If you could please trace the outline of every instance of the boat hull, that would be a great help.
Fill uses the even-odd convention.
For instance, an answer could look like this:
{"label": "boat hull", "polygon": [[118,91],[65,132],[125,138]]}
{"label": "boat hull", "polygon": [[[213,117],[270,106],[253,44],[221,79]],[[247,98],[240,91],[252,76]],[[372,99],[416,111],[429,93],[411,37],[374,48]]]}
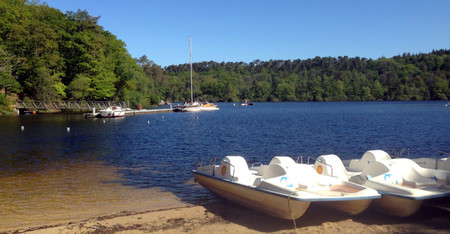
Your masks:
{"label": "boat hull", "polygon": [[183,112],[197,112],[201,111],[200,107],[186,107],[181,110]]}
{"label": "boat hull", "polygon": [[212,111],[219,110],[219,108],[217,107],[200,107],[200,110],[205,111]]}
{"label": "boat hull", "polygon": [[417,200],[386,195],[384,195],[379,199],[373,201],[371,208],[372,209],[380,213],[401,217],[405,217],[410,216],[416,213],[420,208],[424,200]]}
{"label": "boat hull", "polygon": [[100,112],[100,117],[103,118],[110,118],[123,117],[125,116],[125,112],[123,111],[116,111],[114,112]]}
{"label": "boat hull", "polygon": [[239,184],[205,175],[194,172],[194,177],[197,182],[212,192],[229,200],[252,209],[262,212],[266,214],[288,220],[301,218],[300,217],[305,213],[311,202],[290,199],[286,196],[283,196],[256,189]]}
{"label": "boat hull", "polygon": [[349,215],[356,215],[361,213],[367,209],[371,204],[374,199],[366,199],[362,200],[355,200],[341,201],[323,202],[319,202],[316,204],[323,206],[336,210]]}

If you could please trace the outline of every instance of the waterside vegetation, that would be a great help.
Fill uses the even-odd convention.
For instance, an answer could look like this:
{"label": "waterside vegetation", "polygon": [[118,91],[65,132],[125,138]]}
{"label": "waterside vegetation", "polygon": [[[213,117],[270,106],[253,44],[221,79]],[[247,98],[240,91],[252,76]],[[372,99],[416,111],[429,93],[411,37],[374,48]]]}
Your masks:
{"label": "waterside vegetation", "polygon": [[[125,48],[126,44],[97,24],[99,17],[93,17],[85,11],[69,12],[64,13],[39,2],[23,0],[2,0],[0,4],[0,113],[10,113],[16,99],[50,100],[127,100],[133,108],[141,104],[144,108],[162,101],[179,102],[190,100],[190,85],[189,64],[173,65],[164,68],[154,63],[144,55],[134,60]],[[440,49],[429,53],[413,54],[408,53],[390,58],[369,59],[357,57],[319,57],[303,60],[279,60],[244,62],[201,62],[193,64],[194,76],[194,96],[200,100],[229,102],[247,99],[254,101],[364,101],[387,100],[448,100],[450,96],[450,49]]]}

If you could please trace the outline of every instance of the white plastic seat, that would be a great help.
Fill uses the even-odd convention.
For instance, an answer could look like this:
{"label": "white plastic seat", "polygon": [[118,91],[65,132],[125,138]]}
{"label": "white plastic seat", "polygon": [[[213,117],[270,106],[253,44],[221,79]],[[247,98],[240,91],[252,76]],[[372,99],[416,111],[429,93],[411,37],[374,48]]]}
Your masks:
{"label": "white plastic seat", "polygon": [[349,165],[348,170],[353,171],[362,171],[366,166],[372,162],[380,161],[385,160],[389,160],[392,158],[385,151],[381,150],[371,150],[366,152],[365,152],[361,159],[357,159],[351,160]]}

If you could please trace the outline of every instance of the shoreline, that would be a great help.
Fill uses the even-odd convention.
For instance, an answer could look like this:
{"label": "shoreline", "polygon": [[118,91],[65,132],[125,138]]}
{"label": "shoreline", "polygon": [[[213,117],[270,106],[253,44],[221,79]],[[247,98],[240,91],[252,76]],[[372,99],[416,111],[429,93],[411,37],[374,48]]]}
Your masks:
{"label": "shoreline", "polygon": [[[222,202],[213,203],[200,206],[186,204],[186,206],[143,211],[123,211],[107,215],[90,218],[84,220],[55,224],[44,224],[40,226],[0,231],[7,233],[112,233],[118,232],[125,233],[178,233],[182,232],[191,233],[258,233],[262,232],[275,233],[294,233],[294,223],[290,220],[284,220],[265,215],[225,200]],[[302,217],[296,220],[296,233],[337,233],[396,233],[400,232],[415,233],[450,233],[450,205],[449,198],[432,201],[426,201],[417,214],[404,218],[393,217],[377,213],[369,209],[361,214],[353,216],[344,215],[316,204],[312,205]]]}

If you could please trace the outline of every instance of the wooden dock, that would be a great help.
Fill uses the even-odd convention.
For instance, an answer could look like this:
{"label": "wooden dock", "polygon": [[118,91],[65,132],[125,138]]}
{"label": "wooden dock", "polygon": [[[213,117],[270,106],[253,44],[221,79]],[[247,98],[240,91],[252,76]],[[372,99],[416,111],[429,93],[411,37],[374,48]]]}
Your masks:
{"label": "wooden dock", "polygon": [[125,115],[127,116],[136,115],[151,114],[162,113],[173,112],[173,109],[144,109],[140,110],[133,110],[125,111]]}
{"label": "wooden dock", "polygon": [[16,103],[15,108],[22,111],[35,110],[47,110],[51,109],[56,110],[93,110],[94,108],[99,110],[107,108],[113,106],[119,106],[123,108],[127,108],[128,106],[126,102],[99,101],[47,101],[25,100],[18,100]]}

